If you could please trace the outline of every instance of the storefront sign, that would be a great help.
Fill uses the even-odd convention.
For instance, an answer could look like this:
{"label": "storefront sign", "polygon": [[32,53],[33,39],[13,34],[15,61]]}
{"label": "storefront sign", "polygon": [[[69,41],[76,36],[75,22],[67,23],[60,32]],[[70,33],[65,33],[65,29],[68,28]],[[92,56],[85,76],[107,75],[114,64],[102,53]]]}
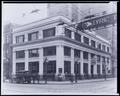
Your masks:
{"label": "storefront sign", "polygon": [[91,19],[78,23],[77,28],[77,29],[81,31],[81,30],[85,30],[93,28],[96,28],[109,25],[111,24],[115,24],[117,20],[117,14],[115,13],[111,13],[113,14],[106,15],[99,17]]}

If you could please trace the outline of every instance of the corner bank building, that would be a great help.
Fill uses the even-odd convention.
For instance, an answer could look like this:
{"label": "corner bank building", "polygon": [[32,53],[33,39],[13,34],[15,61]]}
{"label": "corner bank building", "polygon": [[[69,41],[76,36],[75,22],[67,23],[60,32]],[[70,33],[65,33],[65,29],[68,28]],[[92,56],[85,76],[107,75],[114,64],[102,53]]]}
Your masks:
{"label": "corner bank building", "polygon": [[[55,79],[60,72],[64,78],[66,74],[71,74],[75,75],[77,72],[79,79],[86,78],[96,78],[104,75],[105,72],[108,75],[112,74],[111,73],[111,60],[110,62],[111,55],[111,51],[110,42],[97,35],[92,32],[87,31],[83,32],[79,31],[75,32],[73,28],[70,28],[64,27],[72,24],[70,19],[69,21],[69,19],[62,16],[54,16],[56,17],[51,17],[47,18],[34,22],[24,25],[18,27],[14,29],[13,34],[13,45],[12,43],[13,51],[13,63],[12,74],[14,75],[19,71],[23,70],[30,71],[36,73],[37,73],[42,77],[47,71],[47,74],[52,74],[50,75],[51,77],[49,78]],[[46,57],[48,61],[47,66],[47,68],[44,64],[44,60]],[[65,22],[62,25],[61,22]]]}

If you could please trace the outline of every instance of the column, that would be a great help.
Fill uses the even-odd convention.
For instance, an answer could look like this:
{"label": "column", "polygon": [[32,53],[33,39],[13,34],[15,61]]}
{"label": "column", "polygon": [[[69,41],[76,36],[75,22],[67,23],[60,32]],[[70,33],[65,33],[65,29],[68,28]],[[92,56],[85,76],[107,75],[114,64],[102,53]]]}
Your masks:
{"label": "column", "polygon": [[72,33],[72,39],[75,39],[74,35],[76,34],[73,32]]}
{"label": "column", "polygon": [[102,56],[100,56],[100,74],[102,75],[103,74],[102,69],[103,71],[102,67],[103,69],[102,64]]}
{"label": "column", "polygon": [[29,34],[25,33],[25,42],[29,41],[28,40],[28,35]]}
{"label": "column", "polygon": [[83,70],[83,51],[81,51],[80,54],[81,61],[80,66],[81,69],[80,70],[81,75],[84,75]]}
{"label": "column", "polygon": [[16,37],[13,33],[13,38],[12,36],[13,40],[13,44],[17,43],[16,42]]}
{"label": "column", "polygon": [[25,70],[28,71],[29,70],[28,65],[28,50],[25,50]]}
{"label": "column", "polygon": [[13,51],[13,60],[12,71],[12,75],[15,75],[16,73],[16,53],[17,52]]}
{"label": "column", "polygon": [[91,55],[92,54],[88,53],[88,74],[91,75]]}
{"label": "column", "polygon": [[43,73],[43,61],[44,63],[43,58],[43,48],[40,48],[39,51],[39,75],[41,75],[42,77]]}
{"label": "column", "polygon": [[81,35],[81,42],[83,43],[84,42],[83,39],[83,35]]}
{"label": "column", "polygon": [[38,34],[40,36],[37,38],[42,39],[43,37],[43,33],[41,29]]}
{"label": "column", "polygon": [[74,50],[75,49],[71,48],[71,73],[74,74]]}
{"label": "column", "polygon": [[[97,75],[97,63],[96,63],[93,68],[94,68],[94,70],[93,74],[96,75]],[[96,54],[95,57],[96,59]]]}
{"label": "column", "polygon": [[56,54],[57,52],[56,57],[56,76],[59,72],[59,68],[62,68],[62,74],[64,74],[64,47],[62,45],[58,45],[57,47],[57,51]]}

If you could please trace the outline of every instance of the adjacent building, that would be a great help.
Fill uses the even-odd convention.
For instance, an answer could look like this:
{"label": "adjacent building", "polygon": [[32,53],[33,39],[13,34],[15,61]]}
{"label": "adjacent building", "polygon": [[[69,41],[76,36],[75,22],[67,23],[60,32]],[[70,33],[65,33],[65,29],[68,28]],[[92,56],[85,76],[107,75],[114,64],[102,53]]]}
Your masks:
{"label": "adjacent building", "polygon": [[[52,75],[49,78],[55,79],[60,72],[64,77],[70,74],[74,74],[73,75],[77,74],[79,78],[79,79],[86,78],[93,78],[97,77],[102,76],[106,73],[111,75],[111,59],[110,61],[111,56],[111,52],[110,41],[106,40],[98,35],[90,32],[85,32],[77,31],[73,28],[66,27],[72,24],[71,19],[69,19],[63,16],[53,16],[41,20],[24,25],[18,27],[13,30],[13,41],[12,48],[13,48],[12,52],[13,60],[12,72],[13,76],[17,72],[23,70],[30,71],[34,73],[38,73],[42,78],[45,73]],[[44,61],[46,57],[48,61],[47,65],[44,64]]]}
{"label": "adjacent building", "polygon": [[11,77],[12,73],[12,47],[10,46],[12,43],[12,41],[13,43],[12,38],[13,24],[9,23],[10,24],[6,24],[3,29],[3,74],[4,78],[10,79],[9,78]]}

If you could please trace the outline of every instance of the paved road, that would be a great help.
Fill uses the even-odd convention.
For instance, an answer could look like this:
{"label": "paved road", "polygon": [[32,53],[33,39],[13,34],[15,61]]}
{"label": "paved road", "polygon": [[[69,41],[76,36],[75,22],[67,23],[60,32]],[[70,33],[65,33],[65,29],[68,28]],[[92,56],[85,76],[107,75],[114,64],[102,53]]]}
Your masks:
{"label": "paved road", "polygon": [[116,79],[109,79],[105,81],[106,80],[100,79],[102,80],[93,80],[89,81],[91,80],[78,81],[78,83],[76,84],[72,84],[69,82],[60,82],[62,83],[54,82],[48,82],[48,84],[44,84],[44,82],[42,82],[39,84],[16,84],[4,83],[2,86],[2,94],[25,94],[23,95],[28,94],[55,94],[53,93],[60,94],[116,94],[117,90],[117,84]]}

